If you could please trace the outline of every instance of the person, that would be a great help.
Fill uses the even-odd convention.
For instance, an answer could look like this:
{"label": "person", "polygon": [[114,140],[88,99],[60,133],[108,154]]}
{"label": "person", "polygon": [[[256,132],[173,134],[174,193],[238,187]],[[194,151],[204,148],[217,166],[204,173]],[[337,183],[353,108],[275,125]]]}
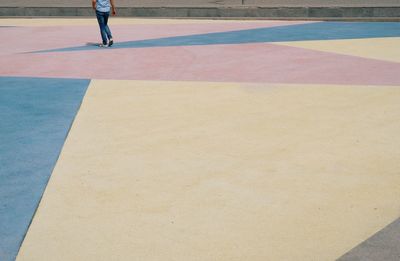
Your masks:
{"label": "person", "polygon": [[92,6],[94,10],[95,8],[98,23],[100,28],[100,31],[102,39],[102,44],[98,45],[101,47],[111,47],[114,43],[112,35],[110,30],[108,26],[108,20],[111,10],[112,16],[116,15],[116,11],[115,7],[114,0],[92,0]]}

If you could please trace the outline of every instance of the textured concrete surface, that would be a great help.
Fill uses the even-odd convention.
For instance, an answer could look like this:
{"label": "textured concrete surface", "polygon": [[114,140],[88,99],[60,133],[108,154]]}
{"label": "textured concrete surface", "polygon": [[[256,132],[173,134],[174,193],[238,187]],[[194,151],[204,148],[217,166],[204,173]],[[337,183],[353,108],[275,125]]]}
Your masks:
{"label": "textured concrete surface", "polygon": [[[324,41],[308,41],[286,42],[281,44],[288,46],[297,47],[308,49],[317,50],[327,52],[332,52],[339,53],[345,55],[355,55],[372,59],[381,60],[398,63],[400,63],[400,49],[397,47],[400,46],[400,37],[391,38],[391,41],[386,41],[388,40],[383,38],[365,39],[354,39],[351,44],[346,40],[335,40],[334,45],[332,42]],[[387,50],[386,52],[382,52],[381,49],[377,49],[376,46],[379,46],[383,49]]]}
{"label": "textured concrete surface", "polygon": [[54,167],[59,154],[62,148],[67,134],[87,88],[90,80],[52,79],[4,77],[0,77],[0,200],[0,260],[11,260],[16,254],[28,228]]}
{"label": "textured concrete surface", "polygon": [[[400,141],[395,137],[400,128],[400,124],[391,121],[399,112],[400,87],[323,86],[173,82],[92,81],[82,106],[52,177],[44,198],[19,255],[19,260],[106,260],[111,258],[129,260],[333,260],[369,235],[374,233],[398,216],[398,209],[390,207],[398,204],[400,180],[392,158],[370,161],[378,156],[375,149],[386,155],[399,155],[397,145],[388,146],[385,141],[389,136],[396,145]],[[374,143],[374,150],[368,149]]]}
{"label": "textured concrete surface", "polygon": [[[9,164],[4,176],[8,186],[0,191],[12,204],[0,214],[0,219],[13,222],[12,216],[34,218],[30,226],[13,224],[26,237],[20,249],[20,240],[8,241],[22,236],[15,231],[0,233],[1,247],[3,260],[78,260],[331,260],[351,255],[384,257],[389,260],[397,255],[398,222],[388,225],[399,218],[400,176],[400,122],[400,54],[397,47],[400,39],[400,23],[268,21],[157,20],[111,18],[110,24],[115,40],[113,48],[95,48],[100,37],[95,19],[0,19],[0,30],[10,43],[0,49],[1,75],[0,99],[4,97],[6,110],[1,110],[0,123],[8,122],[7,128],[1,127],[0,159]],[[36,120],[47,116],[42,110],[28,110],[36,106],[50,110],[54,104],[64,108],[57,95],[79,87],[79,83],[64,89],[66,81],[81,82],[73,79],[90,79],[90,84],[68,136],[56,142],[49,135],[29,137],[31,129],[42,129],[45,135],[59,125],[66,115],[54,113],[53,121]],[[41,165],[53,157],[40,152],[31,154],[24,164],[37,163],[37,176],[17,175],[12,169],[24,166],[16,156],[32,141],[37,141],[41,149],[57,151],[60,144],[64,145],[38,208],[20,208],[14,203],[30,194],[34,183],[48,171]],[[17,129],[30,122],[32,126],[19,137],[7,129]],[[29,112],[26,117],[16,117],[19,108]],[[77,95],[69,104],[79,104],[83,95]],[[13,99],[8,99],[8,90],[14,93]],[[54,83],[41,86],[40,81]],[[41,195],[43,188],[35,192]]]}

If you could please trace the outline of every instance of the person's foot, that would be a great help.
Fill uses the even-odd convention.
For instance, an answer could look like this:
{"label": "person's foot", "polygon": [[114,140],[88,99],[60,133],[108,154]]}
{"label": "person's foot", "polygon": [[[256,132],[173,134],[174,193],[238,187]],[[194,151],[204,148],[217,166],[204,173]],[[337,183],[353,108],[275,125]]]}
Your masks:
{"label": "person's foot", "polygon": [[101,48],[105,48],[109,46],[105,44],[99,44],[98,46]]}
{"label": "person's foot", "polygon": [[110,39],[108,45],[108,47],[111,47],[113,44],[113,39]]}

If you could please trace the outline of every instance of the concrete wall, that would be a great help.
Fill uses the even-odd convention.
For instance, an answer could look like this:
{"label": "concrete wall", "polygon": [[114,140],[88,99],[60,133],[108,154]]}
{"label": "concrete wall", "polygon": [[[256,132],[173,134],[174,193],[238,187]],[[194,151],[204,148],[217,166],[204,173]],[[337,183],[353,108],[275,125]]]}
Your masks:
{"label": "concrete wall", "polygon": [[[307,7],[120,7],[118,10],[118,15],[124,17],[257,17],[261,17],[316,18],[400,18],[400,7]],[[0,7],[0,16],[93,16],[93,10],[89,7]]]}

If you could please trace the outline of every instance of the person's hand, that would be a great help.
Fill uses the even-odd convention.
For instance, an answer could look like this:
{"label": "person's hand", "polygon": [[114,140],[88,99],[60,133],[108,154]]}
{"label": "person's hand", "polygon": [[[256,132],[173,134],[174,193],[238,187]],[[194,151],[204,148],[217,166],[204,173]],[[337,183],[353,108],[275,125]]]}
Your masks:
{"label": "person's hand", "polygon": [[112,11],[112,15],[115,16],[116,14],[116,10],[113,6]]}
{"label": "person's hand", "polygon": [[92,0],[92,8],[95,9],[96,9],[96,0]]}

